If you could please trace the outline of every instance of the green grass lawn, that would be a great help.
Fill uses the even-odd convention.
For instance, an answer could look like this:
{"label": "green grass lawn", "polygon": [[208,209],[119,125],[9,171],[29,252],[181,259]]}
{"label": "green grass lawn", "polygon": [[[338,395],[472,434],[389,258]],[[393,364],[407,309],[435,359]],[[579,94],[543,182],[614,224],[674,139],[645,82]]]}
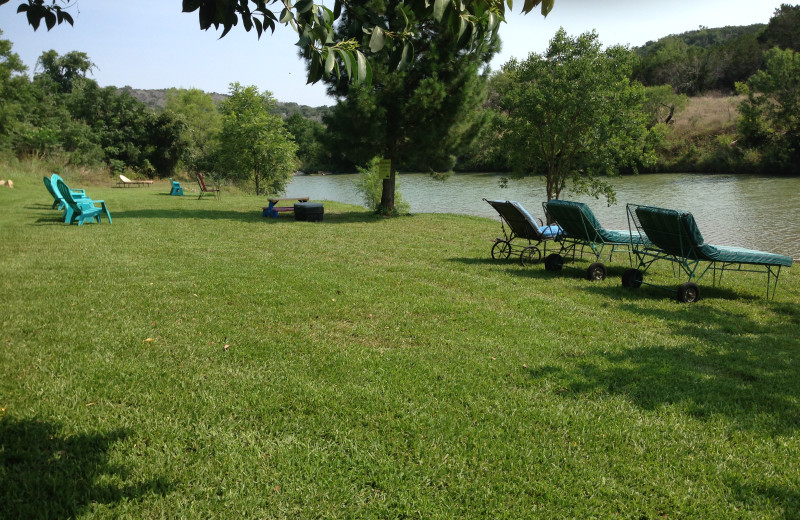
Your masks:
{"label": "green grass lawn", "polygon": [[[763,277],[731,274],[716,289],[703,279],[700,303],[677,304],[673,293],[650,287],[622,289],[623,255],[610,264],[608,280],[591,283],[569,270],[557,273],[490,259],[491,240],[501,232],[497,219],[429,214],[382,220],[362,208],[326,202],[324,223],[261,218],[262,197],[223,194],[222,199],[168,196],[167,182],[136,190],[85,185],[90,196],[107,201],[114,224],[65,225],[38,176],[17,174],[13,191],[0,186],[0,342],[0,518],[457,518],[788,519],[800,517],[800,277],[796,267],[783,271],[775,300],[765,300]],[[668,265],[651,278],[678,287]]]}

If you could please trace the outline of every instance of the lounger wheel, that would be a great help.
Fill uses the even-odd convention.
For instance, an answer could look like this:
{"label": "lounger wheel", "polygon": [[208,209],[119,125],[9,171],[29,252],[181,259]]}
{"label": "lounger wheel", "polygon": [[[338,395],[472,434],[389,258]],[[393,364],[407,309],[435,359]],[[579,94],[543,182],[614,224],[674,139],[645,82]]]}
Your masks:
{"label": "lounger wheel", "polygon": [[520,255],[520,262],[523,267],[527,264],[532,264],[541,261],[541,252],[538,247],[534,246],[528,246],[523,249]]}
{"label": "lounger wheel", "polygon": [[686,282],[679,287],[677,294],[677,301],[683,303],[694,303],[700,299],[700,293],[698,285],[692,282]]}
{"label": "lounger wheel", "polygon": [[564,262],[563,258],[560,254],[554,253],[549,255],[545,259],[545,269],[548,271],[560,271],[563,267]]}
{"label": "lounger wheel", "polygon": [[627,269],[623,274],[622,279],[622,283],[623,287],[632,288],[638,288],[642,285],[643,281],[643,274],[640,270],[636,269]]}
{"label": "lounger wheel", "polygon": [[603,263],[599,262],[592,263],[587,269],[586,274],[587,280],[598,281],[605,280],[607,272],[606,267]]}
{"label": "lounger wheel", "polygon": [[511,246],[509,242],[504,240],[497,240],[493,246],[491,251],[491,255],[493,259],[508,259],[511,253]]}

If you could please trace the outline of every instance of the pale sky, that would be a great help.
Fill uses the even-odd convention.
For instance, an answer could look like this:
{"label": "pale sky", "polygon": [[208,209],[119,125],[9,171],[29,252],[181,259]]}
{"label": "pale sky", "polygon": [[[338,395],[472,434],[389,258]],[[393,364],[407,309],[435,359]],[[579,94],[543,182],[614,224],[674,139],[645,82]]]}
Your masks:
{"label": "pale sky", "polygon": [[[196,88],[209,92],[227,93],[232,81],[272,92],[276,100],[314,106],[334,104],[322,84],[306,85],[304,61],[297,56],[296,35],[291,29],[279,25],[273,35],[266,34],[258,41],[254,31],[248,33],[239,25],[221,40],[217,32],[199,30],[197,13],[181,13],[181,0],[80,0],[69,10],[75,21],[75,27],[63,24],[48,32],[43,24],[36,33],[16,11],[20,0],[11,0],[0,8],[0,38],[10,40],[31,74],[39,55],[53,48],[61,55],[73,50],[85,52],[98,67],[91,76],[102,86],[128,86],[141,89],[154,89],[175,87]],[[503,51],[491,63],[495,71],[511,58],[525,58],[530,52],[543,53],[556,31],[562,26],[571,36],[595,29],[604,45],[619,44],[637,46],[664,36],[694,30],[703,25],[710,28],[767,23],[781,3],[794,3],[789,0],[556,0],[554,10],[545,19],[536,10],[525,16],[518,14],[523,1],[517,0],[515,12],[500,29]]]}

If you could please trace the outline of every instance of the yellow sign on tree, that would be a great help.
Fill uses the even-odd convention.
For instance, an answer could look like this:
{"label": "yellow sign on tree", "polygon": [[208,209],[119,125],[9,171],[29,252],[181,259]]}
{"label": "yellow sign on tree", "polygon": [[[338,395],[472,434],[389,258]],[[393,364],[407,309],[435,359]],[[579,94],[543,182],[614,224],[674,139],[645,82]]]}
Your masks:
{"label": "yellow sign on tree", "polygon": [[382,159],[379,164],[378,169],[380,178],[385,179],[389,179],[391,174],[391,159]]}

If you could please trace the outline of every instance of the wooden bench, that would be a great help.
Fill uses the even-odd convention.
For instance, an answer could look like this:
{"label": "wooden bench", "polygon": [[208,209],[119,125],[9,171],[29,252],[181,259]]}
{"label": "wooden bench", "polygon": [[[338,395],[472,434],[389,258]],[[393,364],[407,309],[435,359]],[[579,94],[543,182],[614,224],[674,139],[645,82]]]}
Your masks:
{"label": "wooden bench", "polygon": [[309,202],[309,197],[305,197],[272,197],[268,198],[269,206],[261,208],[263,211],[262,216],[267,217],[272,217],[277,218],[280,212],[290,212],[294,211],[294,206],[276,206],[277,203],[284,201]]}

